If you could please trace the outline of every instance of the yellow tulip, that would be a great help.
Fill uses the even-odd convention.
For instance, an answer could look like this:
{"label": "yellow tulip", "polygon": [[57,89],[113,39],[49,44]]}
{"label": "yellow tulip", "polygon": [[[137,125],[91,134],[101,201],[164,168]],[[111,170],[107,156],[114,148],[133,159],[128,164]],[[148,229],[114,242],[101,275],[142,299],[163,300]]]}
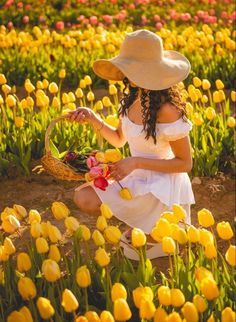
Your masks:
{"label": "yellow tulip", "polygon": [[42,81],[37,81],[36,85],[37,89],[43,89],[44,88],[43,85]]}
{"label": "yellow tulip", "polygon": [[16,218],[12,215],[10,215],[2,221],[2,229],[6,232],[10,234],[14,233],[15,231],[19,229],[21,225],[20,224],[20,223],[17,218]]}
{"label": "yellow tulip", "polygon": [[165,322],[168,315],[164,309],[160,307],[158,307],[155,312],[154,315],[154,322]]}
{"label": "yellow tulip", "polygon": [[183,293],[180,289],[172,289],[170,290],[171,300],[171,305],[177,307],[178,307],[182,306],[185,302],[185,297]]}
{"label": "yellow tulip", "polygon": [[1,245],[0,246],[0,262],[3,261],[5,262],[9,260],[9,256],[8,253],[5,252],[5,247]]}
{"label": "yellow tulip", "polygon": [[58,202],[56,201],[52,203],[51,209],[53,214],[56,219],[59,220],[63,219],[69,216],[70,212],[70,211],[66,205],[62,202]]}
{"label": "yellow tulip", "polygon": [[101,231],[104,231],[107,227],[107,222],[105,217],[103,216],[98,216],[96,223],[96,228]]}
{"label": "yellow tulip", "polygon": [[130,308],[129,308],[128,304],[125,299],[121,298],[120,298],[114,301],[114,317],[116,321],[125,321],[130,319],[132,315]]}
{"label": "yellow tulip", "polygon": [[67,104],[70,103],[70,99],[68,94],[67,93],[63,93],[62,96],[62,102],[63,104]]}
{"label": "yellow tulip", "polygon": [[213,314],[211,314],[211,315],[207,320],[207,322],[215,322],[215,320]]}
{"label": "yellow tulip", "polygon": [[23,206],[16,204],[15,205],[14,203],[13,208],[17,213],[20,219],[25,218],[27,216],[27,212],[25,208]]}
{"label": "yellow tulip", "polygon": [[103,236],[100,232],[99,230],[94,230],[94,232],[92,234],[92,238],[94,242],[96,245],[97,246],[103,246],[105,244],[105,240]]}
{"label": "yellow tulip", "polygon": [[208,300],[213,300],[219,297],[220,293],[216,283],[213,279],[209,278],[203,278],[200,283],[200,288],[202,293],[206,298]]}
{"label": "yellow tulip", "polygon": [[186,111],[188,115],[191,115],[192,114],[194,109],[193,108],[192,104],[189,102],[187,102],[186,105]]}
{"label": "yellow tulip", "polygon": [[6,103],[9,107],[13,107],[16,106],[16,100],[14,96],[10,94],[6,97],[5,103],[6,101]]}
{"label": "yellow tulip", "polygon": [[171,305],[171,295],[170,288],[167,286],[163,286],[163,285],[159,287],[157,292],[158,298],[159,301],[161,305],[167,306]]}
{"label": "yellow tulip", "polygon": [[60,269],[56,261],[49,259],[47,259],[43,261],[42,266],[42,272],[45,278],[48,282],[54,282],[61,278],[61,274]]}
{"label": "yellow tulip", "polygon": [[110,261],[110,257],[107,252],[106,252],[104,248],[99,247],[97,251],[96,249],[95,256],[95,260],[99,266],[104,267],[108,265],[109,265]]}
{"label": "yellow tulip", "polygon": [[28,277],[23,277],[21,278],[20,278],[17,285],[18,291],[23,299],[25,300],[29,300],[35,298],[37,291],[36,292],[36,287],[33,281]]}
{"label": "yellow tulip", "polygon": [[236,124],[235,119],[235,118],[230,116],[229,118],[228,116],[227,122],[227,126],[231,128],[235,127],[235,122]]}
{"label": "yellow tulip", "polygon": [[100,207],[101,215],[105,217],[106,219],[110,219],[113,215],[113,213],[109,206],[107,204],[103,203],[102,203]]}
{"label": "yellow tulip", "polygon": [[59,250],[57,246],[55,245],[50,245],[49,250],[48,258],[58,263],[60,261],[61,257],[60,251]]}
{"label": "yellow tulip", "polygon": [[1,94],[0,95],[0,107],[4,102],[4,100]]}
{"label": "yellow tulip", "polygon": [[163,218],[167,220],[170,224],[172,223],[176,224],[178,223],[178,219],[175,217],[173,212],[169,211],[165,211],[161,213],[160,218]]}
{"label": "yellow tulip", "polygon": [[29,213],[29,216],[28,221],[31,225],[33,222],[37,222],[40,223],[41,221],[41,217],[40,213],[36,210],[35,209],[31,209]]}
{"label": "yellow tulip", "polygon": [[117,128],[118,127],[120,122],[116,115],[113,115],[112,114],[108,115],[105,119],[105,122],[115,128]]}
{"label": "yellow tulip", "polygon": [[220,103],[221,102],[221,98],[219,92],[220,91],[214,91],[213,94],[213,99],[214,103]]}
{"label": "yellow tulip", "polygon": [[3,244],[4,248],[4,251],[9,255],[11,255],[15,253],[16,251],[16,249],[11,239],[7,237],[4,240]]}
{"label": "yellow tulip", "polygon": [[174,312],[172,312],[172,313],[168,315],[165,321],[166,322],[181,322],[183,321],[179,314],[180,313]]}
{"label": "yellow tulip", "polygon": [[7,83],[7,81],[5,75],[1,73],[0,76],[0,85],[3,85]]}
{"label": "yellow tulip", "polygon": [[84,241],[88,241],[91,237],[91,233],[89,228],[85,225],[80,225],[80,227],[82,234],[82,238]]}
{"label": "yellow tulip", "polygon": [[156,233],[159,234],[157,235],[162,237],[169,236],[170,236],[171,232],[171,228],[170,224],[168,220],[164,218],[160,218],[156,223],[155,226],[157,230]]}
{"label": "yellow tulip", "polygon": [[136,248],[138,248],[144,246],[146,243],[146,236],[142,230],[137,228],[133,228],[131,234],[131,239],[132,245]]}
{"label": "yellow tulip", "polygon": [[30,231],[30,233],[33,238],[37,238],[41,236],[42,232],[41,224],[35,221],[31,224]]}
{"label": "yellow tulip", "polygon": [[79,267],[76,272],[76,280],[79,286],[79,287],[84,288],[88,287],[91,283],[91,279],[89,270],[88,270],[86,265]]}
{"label": "yellow tulip", "polygon": [[[183,245],[187,243],[188,240],[186,231],[184,230],[186,229],[180,228],[179,228],[176,238],[176,240],[179,244]],[[174,237],[173,237],[172,235],[173,239],[175,239]]]}
{"label": "yellow tulip", "polygon": [[198,126],[201,126],[204,122],[202,116],[197,112],[195,112],[192,118],[193,123]]}
{"label": "yellow tulip", "polygon": [[153,296],[154,298],[153,292],[151,288],[147,286],[143,287],[138,287],[133,290],[132,293],[134,303],[137,308],[140,308],[141,302],[143,299],[147,299],[151,301],[153,301]]}
{"label": "yellow tulip", "polygon": [[195,243],[199,242],[200,237],[200,233],[198,229],[191,225],[191,227],[190,225],[187,229],[187,236],[189,241],[193,243]]}
{"label": "yellow tulip", "polygon": [[71,102],[75,102],[76,100],[74,93],[70,91],[68,94],[69,100]]}
{"label": "yellow tulip", "polygon": [[198,312],[196,307],[193,303],[189,302],[186,302],[183,306],[181,310],[186,321],[187,322],[197,322],[199,321],[199,317]]}
{"label": "yellow tulip", "polygon": [[84,78],[85,84],[87,85],[91,85],[92,83],[91,77],[88,75],[87,74]]}
{"label": "yellow tulip", "polygon": [[86,83],[84,79],[83,79],[81,80],[80,81],[79,87],[82,89],[85,89],[86,87]]}
{"label": "yellow tulip", "polygon": [[207,118],[207,119],[212,120],[216,117],[216,113],[214,108],[210,107],[209,107],[205,110],[205,114]]}
{"label": "yellow tulip", "polygon": [[88,311],[85,313],[85,317],[86,317],[88,322],[101,322],[100,318],[96,312],[94,311]]}
{"label": "yellow tulip", "polygon": [[90,102],[95,100],[95,97],[93,92],[91,91],[89,91],[87,95],[87,100]]}
{"label": "yellow tulip", "polygon": [[199,224],[204,227],[207,228],[215,224],[214,218],[211,212],[207,209],[204,208],[197,212],[198,220]]}
{"label": "yellow tulip", "polygon": [[124,286],[122,285],[124,284],[119,283],[115,283],[112,287],[111,292],[111,296],[112,302],[113,302],[118,299],[121,298],[126,300],[127,298],[127,292]]}
{"label": "yellow tulip", "polygon": [[105,158],[107,161],[108,162],[116,162],[121,160],[122,158],[122,154],[119,149],[107,149],[105,152]]}
{"label": "yellow tulip", "polygon": [[102,311],[100,315],[100,318],[101,322],[115,322],[113,315],[108,311]]}
{"label": "yellow tulip", "polygon": [[199,313],[201,313],[205,312],[208,306],[207,301],[201,296],[197,294],[193,297],[193,302],[197,309]]}
{"label": "yellow tulip", "polygon": [[217,90],[221,90],[225,87],[224,86],[223,82],[219,79],[218,78],[215,82]]}
{"label": "yellow tulip", "polygon": [[112,95],[116,95],[117,93],[117,89],[115,85],[114,84],[110,84],[112,85],[109,85],[109,94]]}
{"label": "yellow tulip", "polygon": [[109,97],[108,96],[104,96],[102,99],[103,106],[108,108],[108,107],[112,106],[112,104]]}
{"label": "yellow tulip", "polygon": [[205,91],[206,90],[210,89],[211,85],[211,84],[207,79],[203,79],[202,82],[202,87]]}
{"label": "yellow tulip", "polygon": [[236,266],[236,246],[232,245],[230,245],[226,252],[225,256],[226,260],[227,261],[229,265],[234,266]]}
{"label": "yellow tulip", "polygon": [[104,231],[104,236],[107,242],[108,242],[115,245],[116,244],[118,244],[120,242],[121,236],[122,235],[121,232],[118,227],[114,226],[108,226]]}
{"label": "yellow tulip", "polygon": [[194,102],[194,103],[198,101],[199,98],[196,91],[193,91],[189,93],[189,97],[191,98],[192,102]]}
{"label": "yellow tulip", "polygon": [[8,316],[7,318],[7,322],[26,322],[25,317],[22,313],[15,310],[16,311],[11,312]]}
{"label": "yellow tulip", "polygon": [[70,313],[76,311],[79,306],[79,304],[75,296],[69,289],[65,289],[62,294],[62,302],[61,304],[64,308],[65,312],[66,312]]}
{"label": "yellow tulip", "polygon": [[60,79],[64,79],[66,76],[66,70],[65,69],[61,69],[59,72],[59,75],[58,75]]}
{"label": "yellow tulip", "polygon": [[236,91],[231,91],[230,97],[231,95],[231,100],[234,102],[236,102]]}
{"label": "yellow tulip", "polygon": [[221,313],[221,322],[235,322],[236,320],[236,315],[234,311],[229,307],[226,307]]}
{"label": "yellow tulip", "polygon": [[46,320],[46,319],[50,319],[55,313],[55,311],[52,305],[51,304],[50,300],[47,300],[49,299],[43,297],[39,297],[36,303],[38,309],[41,317]]}
{"label": "yellow tulip", "polygon": [[232,238],[234,234],[229,222],[221,221],[223,222],[219,222],[216,227],[217,232],[220,238],[224,240],[228,240]]}
{"label": "yellow tulip", "polygon": [[33,108],[34,106],[34,99],[30,96],[29,95],[26,99],[28,109],[29,108]]}
{"label": "yellow tulip", "polygon": [[209,231],[205,229],[200,229],[199,231],[200,235],[199,242],[202,246],[206,246],[206,245],[211,243],[212,245],[214,242],[213,234]]}
{"label": "yellow tulip", "polygon": [[219,97],[221,102],[225,100],[225,94],[223,90],[219,90]]}
{"label": "yellow tulip", "polygon": [[122,188],[119,192],[119,194],[122,199],[129,200],[133,199],[133,197],[131,192],[128,188],[124,187],[126,188]]}
{"label": "yellow tulip", "polygon": [[24,125],[24,118],[22,117],[16,116],[14,120],[14,121],[16,128],[22,128]]}
{"label": "yellow tulip", "polygon": [[62,239],[62,236],[60,231],[57,227],[53,225],[49,225],[48,228],[48,236],[50,240],[52,243],[56,243]]}
{"label": "yellow tulip", "polygon": [[64,221],[65,226],[70,233],[76,232],[79,228],[80,226],[79,222],[75,217],[71,216],[67,217],[66,217]]}
{"label": "yellow tulip", "polygon": [[197,77],[194,77],[193,79],[193,83],[195,87],[200,87],[202,85],[202,81]]}
{"label": "yellow tulip", "polygon": [[208,97],[205,95],[203,95],[201,99],[202,103],[207,103],[208,101]]}
{"label": "yellow tulip", "polygon": [[49,83],[47,79],[43,79],[42,84],[43,82],[43,88],[46,89],[48,88]]}
{"label": "yellow tulip", "polygon": [[83,90],[79,87],[78,87],[75,92],[76,97],[78,98],[82,98],[84,95]]}
{"label": "yellow tulip", "polygon": [[[33,322],[33,318],[31,313],[29,309],[27,308],[29,307],[23,306],[19,311],[24,317],[25,318],[25,322]],[[18,321],[17,319],[16,321]]]}
{"label": "yellow tulip", "polygon": [[24,252],[22,252],[17,255],[17,267],[18,271],[22,273],[22,272],[26,272],[30,270],[32,266],[31,260],[28,254]]}
{"label": "yellow tulip", "polygon": [[177,204],[173,204],[172,208],[174,215],[178,220],[178,221],[182,220],[186,218],[186,212],[182,206]]}
{"label": "yellow tulip", "polygon": [[30,80],[27,81],[27,79],[24,84],[24,86],[27,92],[30,93],[34,91],[35,90],[35,86],[30,82]]}
{"label": "yellow tulip", "polygon": [[96,101],[96,102],[94,106],[94,110],[96,111],[100,111],[103,110],[103,104],[101,100],[100,100]]}
{"label": "yellow tulip", "polygon": [[48,89],[51,94],[56,94],[58,91],[58,87],[56,83],[55,82],[51,82],[53,83],[50,83]]}
{"label": "yellow tulip", "polygon": [[149,320],[153,318],[155,313],[156,308],[155,307],[154,303],[148,299],[144,298],[145,299],[142,299],[140,304],[139,315],[141,319],[145,319]]}
{"label": "yellow tulip", "polygon": [[215,258],[217,255],[217,251],[214,245],[215,244],[210,243],[208,244],[206,244],[205,247],[204,253],[207,258],[210,259]]}
{"label": "yellow tulip", "polygon": [[170,254],[174,254],[176,250],[176,245],[174,240],[170,237],[165,236],[164,238],[163,236],[162,243],[162,248],[163,252]]}
{"label": "yellow tulip", "polygon": [[195,275],[196,279],[200,282],[205,278],[206,278],[214,280],[212,273],[210,271],[203,267],[200,267],[195,270]]}
{"label": "yellow tulip", "polygon": [[47,253],[49,250],[49,248],[48,243],[46,239],[42,237],[40,237],[36,239],[36,248],[38,253],[41,254]]}

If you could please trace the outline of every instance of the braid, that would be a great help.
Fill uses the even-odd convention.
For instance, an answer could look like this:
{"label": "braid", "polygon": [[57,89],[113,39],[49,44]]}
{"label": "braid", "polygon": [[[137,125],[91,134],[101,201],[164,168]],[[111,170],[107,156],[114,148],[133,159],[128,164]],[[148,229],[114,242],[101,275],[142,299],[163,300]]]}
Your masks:
{"label": "braid", "polygon": [[118,113],[118,114],[123,116],[126,115],[127,115],[127,111],[128,109],[138,97],[138,88],[130,85],[128,78],[125,77],[123,81],[123,82],[125,86],[123,90],[123,97],[120,102],[120,107]]}

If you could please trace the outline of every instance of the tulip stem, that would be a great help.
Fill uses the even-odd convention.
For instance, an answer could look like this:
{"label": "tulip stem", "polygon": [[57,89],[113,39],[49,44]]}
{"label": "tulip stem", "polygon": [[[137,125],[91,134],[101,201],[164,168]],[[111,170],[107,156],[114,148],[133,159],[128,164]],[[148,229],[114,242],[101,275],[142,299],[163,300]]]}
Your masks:
{"label": "tulip stem", "polygon": [[87,313],[89,309],[88,302],[88,295],[87,286],[85,289],[85,309]]}
{"label": "tulip stem", "polygon": [[29,304],[29,308],[30,308],[34,318],[33,317],[33,321],[37,322],[38,321],[37,316],[38,316],[37,313],[35,306],[35,305],[32,299],[30,299]]}
{"label": "tulip stem", "polygon": [[173,276],[174,275],[173,272],[173,266],[171,258],[171,256],[172,255],[168,254],[170,267],[171,273],[171,281],[172,289],[174,287]]}

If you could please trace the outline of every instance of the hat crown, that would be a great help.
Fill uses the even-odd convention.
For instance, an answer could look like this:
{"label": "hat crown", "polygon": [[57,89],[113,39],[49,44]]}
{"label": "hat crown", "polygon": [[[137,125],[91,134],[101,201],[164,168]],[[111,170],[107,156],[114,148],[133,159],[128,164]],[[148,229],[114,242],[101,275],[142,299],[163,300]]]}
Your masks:
{"label": "hat crown", "polygon": [[134,32],[127,34],[121,47],[120,52],[120,57],[125,58],[136,60],[161,60],[163,56],[163,43],[161,37],[160,37],[152,32],[142,29],[144,30],[138,30]]}

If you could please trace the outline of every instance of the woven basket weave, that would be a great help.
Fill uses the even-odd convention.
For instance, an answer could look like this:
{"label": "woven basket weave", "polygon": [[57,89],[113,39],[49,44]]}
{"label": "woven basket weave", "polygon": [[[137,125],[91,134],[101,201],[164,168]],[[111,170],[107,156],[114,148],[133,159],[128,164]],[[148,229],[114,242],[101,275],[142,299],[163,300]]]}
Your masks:
{"label": "woven basket weave", "polygon": [[41,162],[45,171],[46,171],[56,178],[61,180],[74,181],[85,181],[85,179],[84,174],[76,172],[73,168],[66,164],[65,164],[60,160],[52,156],[49,143],[50,137],[51,132],[56,123],[66,118],[62,115],[52,120],[47,129],[45,135],[45,151],[46,151],[45,155],[41,158]]}

